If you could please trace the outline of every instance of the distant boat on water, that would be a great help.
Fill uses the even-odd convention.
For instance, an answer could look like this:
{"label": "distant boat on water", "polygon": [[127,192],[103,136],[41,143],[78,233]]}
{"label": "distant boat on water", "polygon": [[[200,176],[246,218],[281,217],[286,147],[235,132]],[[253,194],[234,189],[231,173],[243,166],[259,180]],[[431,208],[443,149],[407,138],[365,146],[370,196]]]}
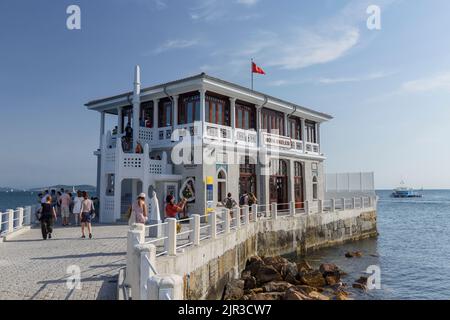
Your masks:
{"label": "distant boat on water", "polygon": [[414,189],[407,187],[406,187],[404,182],[402,181],[399,187],[393,190],[393,192],[391,196],[395,198],[418,198],[422,197],[422,194],[417,193]]}

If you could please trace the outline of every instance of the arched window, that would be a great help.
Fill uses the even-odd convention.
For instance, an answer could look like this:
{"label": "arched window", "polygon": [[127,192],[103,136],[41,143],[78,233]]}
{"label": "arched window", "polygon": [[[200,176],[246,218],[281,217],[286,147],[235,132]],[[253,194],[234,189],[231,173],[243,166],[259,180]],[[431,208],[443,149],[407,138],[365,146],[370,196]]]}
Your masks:
{"label": "arched window", "polygon": [[226,183],[227,183],[226,177],[227,179],[226,173],[224,169],[220,169],[218,172],[217,177],[217,196],[218,202],[221,202],[225,200],[227,191],[227,187]]}
{"label": "arched window", "polygon": [[313,190],[313,200],[318,200],[318,180],[317,176],[313,176],[312,182]]}

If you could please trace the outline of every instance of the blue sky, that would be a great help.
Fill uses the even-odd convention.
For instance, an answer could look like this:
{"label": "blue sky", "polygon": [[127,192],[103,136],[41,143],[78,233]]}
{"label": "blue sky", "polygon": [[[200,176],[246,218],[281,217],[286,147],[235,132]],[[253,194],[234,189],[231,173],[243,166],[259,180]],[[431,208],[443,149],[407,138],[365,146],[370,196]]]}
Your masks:
{"label": "blue sky", "polygon": [[[450,45],[446,33],[450,28],[450,2],[446,0],[356,0],[279,1],[267,0],[110,0],[82,1],[42,0],[38,1],[2,0],[0,4],[0,88],[2,138],[0,142],[0,186],[27,187],[61,183],[95,183],[96,162],[93,152],[98,146],[99,115],[86,110],[83,104],[90,100],[131,90],[133,65],[141,64],[143,84],[147,86],[203,72],[247,86],[250,82],[249,61],[252,56],[268,75],[255,78],[255,89],[331,114],[336,118],[322,127],[323,149],[328,157],[325,168],[329,172],[375,171],[377,188],[391,188],[403,179],[413,187],[450,188],[450,149],[448,145],[450,134]],[[66,8],[72,4],[81,6],[82,30],[70,31],[66,28]],[[366,9],[371,3],[381,6],[382,29],[370,31],[366,26]]]}

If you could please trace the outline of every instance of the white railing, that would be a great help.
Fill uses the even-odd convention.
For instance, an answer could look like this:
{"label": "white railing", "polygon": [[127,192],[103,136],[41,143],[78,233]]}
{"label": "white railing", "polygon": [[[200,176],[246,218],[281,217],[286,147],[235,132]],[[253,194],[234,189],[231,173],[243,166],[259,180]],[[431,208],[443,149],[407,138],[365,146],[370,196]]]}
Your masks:
{"label": "white railing", "polygon": [[37,206],[27,206],[25,207],[21,207],[14,209],[9,209],[4,212],[0,212],[0,236],[5,236],[14,232],[26,226],[30,225],[35,222],[36,218],[36,212]]}
{"label": "white railing", "polygon": [[[209,239],[213,239],[241,228],[251,223],[261,220],[271,220],[315,214],[324,214],[346,210],[374,208],[376,204],[376,199],[372,197],[359,197],[348,199],[334,199],[286,203],[278,204],[277,203],[238,207],[232,210],[222,209],[218,212],[213,212],[203,215],[194,215],[188,219],[178,220],[169,218],[164,222],[146,226],[146,230],[153,228],[159,228],[163,230],[163,235],[151,238],[147,236],[144,244],[154,244],[157,249],[157,256],[169,255],[176,255],[183,249],[193,246],[199,245]],[[180,222],[183,227],[181,231],[177,232],[177,226]]]}
{"label": "white railing", "polygon": [[232,142],[233,139],[232,128],[228,126],[226,126],[210,123],[205,123],[205,128],[204,137],[205,137],[209,139],[221,141]]}
{"label": "white railing", "polygon": [[234,140],[236,144],[242,144],[248,146],[256,147],[257,145],[257,132],[254,130],[247,130],[236,128],[235,127],[234,134]]}

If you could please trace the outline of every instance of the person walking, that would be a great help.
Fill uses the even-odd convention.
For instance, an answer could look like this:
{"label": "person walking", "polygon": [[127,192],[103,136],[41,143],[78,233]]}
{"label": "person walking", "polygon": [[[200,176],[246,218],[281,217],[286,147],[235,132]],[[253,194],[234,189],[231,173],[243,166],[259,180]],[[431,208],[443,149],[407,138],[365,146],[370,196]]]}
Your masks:
{"label": "person walking", "polygon": [[85,200],[82,197],[82,193],[81,191],[77,191],[77,193],[73,201],[73,211],[75,222],[75,223],[78,227],[79,224],[81,212],[81,205],[83,200]]}
{"label": "person walking", "polygon": [[60,203],[60,208],[62,220],[62,226],[69,226],[70,208],[71,198],[69,195],[68,190],[66,190],[60,197],[59,201]]}
{"label": "person walking", "polygon": [[146,193],[141,193],[133,203],[131,207],[131,212],[129,218],[129,224],[131,227],[134,223],[145,224],[148,218],[148,209],[145,201],[146,197]]}
{"label": "person walking", "polygon": [[87,192],[83,191],[82,196],[83,196],[83,200],[81,204],[81,212],[80,216],[81,224],[82,237],[80,238],[86,238],[85,233],[85,227],[87,227],[89,234],[89,239],[92,239],[92,229],[91,222],[92,216],[94,212],[94,206],[92,201],[89,197]]}
{"label": "person walking", "polygon": [[43,240],[51,239],[52,237],[53,228],[53,224],[57,219],[55,208],[52,205],[52,198],[51,196],[47,196],[47,198],[46,203],[42,203],[42,210],[40,216],[41,229],[42,233]]}

